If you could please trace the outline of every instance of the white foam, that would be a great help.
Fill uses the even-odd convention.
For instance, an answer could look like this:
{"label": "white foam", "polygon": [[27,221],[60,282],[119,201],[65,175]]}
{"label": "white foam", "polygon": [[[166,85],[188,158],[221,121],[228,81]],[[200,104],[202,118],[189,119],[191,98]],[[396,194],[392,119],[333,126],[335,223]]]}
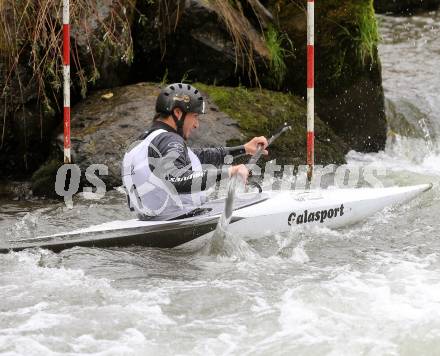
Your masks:
{"label": "white foam", "polygon": [[431,352],[430,347],[424,348],[423,344],[440,347],[440,277],[437,272],[429,269],[432,263],[439,263],[438,257],[418,259],[411,255],[411,262],[406,255],[397,256],[389,254],[372,254],[368,257],[382,266],[374,271],[362,272],[350,269],[340,269],[334,278],[311,285],[303,283],[287,289],[279,304],[280,314],[279,321],[281,329],[274,337],[280,341],[286,338],[305,351],[307,345],[313,345],[318,349],[323,345],[335,355],[360,354],[370,354],[373,349],[375,354],[401,354],[402,351],[411,349],[411,342],[405,342],[409,339],[420,345],[417,349]]}
{"label": "white foam", "polygon": [[[50,354],[54,352],[87,352],[94,351],[98,353],[111,354],[132,353],[138,346],[144,348],[150,344],[142,338],[159,327],[175,325],[174,321],[165,314],[162,309],[169,301],[166,292],[159,288],[152,288],[146,292],[130,289],[115,289],[109,280],[87,276],[84,271],[61,268],[51,268],[39,267],[40,253],[22,252],[3,256],[9,260],[9,271],[0,275],[0,283],[3,287],[14,286],[14,293],[4,293],[6,289],[1,289],[2,309],[7,312],[0,312],[0,326],[2,330],[0,336],[0,352],[10,348],[22,354]],[[48,251],[44,255],[51,255]],[[26,343],[21,344],[19,340]]]}
{"label": "white foam", "polygon": [[365,165],[373,165],[384,168],[391,171],[406,171],[420,174],[437,176],[440,175],[440,147],[429,148],[425,141],[421,139],[409,138],[396,135],[392,142],[388,141],[385,151],[381,151],[376,153],[368,153],[368,154],[351,151],[346,156],[347,163],[354,166]]}

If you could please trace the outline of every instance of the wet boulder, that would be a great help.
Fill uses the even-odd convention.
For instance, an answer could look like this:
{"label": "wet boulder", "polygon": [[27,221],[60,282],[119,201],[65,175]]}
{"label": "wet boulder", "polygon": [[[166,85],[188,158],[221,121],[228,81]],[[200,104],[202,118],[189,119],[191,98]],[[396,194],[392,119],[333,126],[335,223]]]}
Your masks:
{"label": "wet boulder", "polygon": [[233,5],[236,2],[193,0],[185,1],[181,0],[175,1],[165,0],[157,2],[142,2],[139,6],[140,15],[136,21],[133,29],[134,45],[134,64],[132,74],[133,78],[159,81],[164,79],[173,82],[188,81],[221,84],[236,85],[240,83],[256,84],[258,76],[267,72],[267,63],[269,56],[265,41],[261,32],[247,16]]}
{"label": "wet boulder", "polygon": [[[29,63],[30,59],[29,48],[21,49],[19,45],[25,41],[20,38],[14,38],[16,26],[15,19],[22,3],[2,2],[0,6],[2,29],[0,33],[0,110],[1,114],[0,125],[0,179],[13,177],[21,179],[36,169],[44,161],[47,154],[52,130],[56,119],[53,111],[47,109],[39,100],[38,93],[39,89],[38,83],[33,76],[32,67]],[[20,30],[20,34],[26,36],[26,29]],[[26,18],[23,14],[21,21],[26,22]],[[18,51],[22,56],[16,55]]]}
{"label": "wet boulder", "polygon": [[[200,89],[209,95],[210,99],[217,104],[221,111],[237,121],[239,129],[244,136],[242,140],[228,140],[230,144],[242,144],[253,137],[264,135],[268,137],[286,122],[293,128],[278,138],[271,147],[268,159],[276,159],[277,164],[288,165],[306,165],[306,102],[298,96],[264,89],[253,89],[241,87],[236,88],[226,87],[210,86],[199,84]],[[341,163],[345,162],[344,152],[348,151],[348,147],[338,135],[318,117],[315,117],[315,163],[324,165]]]}
{"label": "wet boulder", "polygon": [[135,15],[135,0],[100,0],[84,3],[83,7],[71,9],[77,11],[76,16],[72,16],[71,35],[72,61],[72,77],[76,95],[80,92],[84,96],[87,90],[91,85],[95,88],[105,88],[123,85],[129,80],[129,73],[133,58],[132,36],[131,31]]}
{"label": "wet boulder", "polygon": [[[110,91],[99,91],[94,93],[74,107],[72,115],[72,152],[74,162],[79,165],[83,173],[93,164],[104,164],[108,169],[108,175],[101,177],[108,187],[115,187],[121,185],[121,162],[130,145],[138,139],[140,135],[151,126],[155,110],[155,102],[160,90],[160,85],[156,84],[139,83],[139,84],[115,88]],[[198,146],[219,145],[225,145],[228,139],[241,139],[241,135],[235,122],[220,111],[212,102],[208,101],[208,114],[203,116],[197,140]]]}
{"label": "wet boulder", "polygon": [[[37,95],[38,88],[35,82],[31,80],[32,76],[27,66],[20,62],[11,74],[4,61],[0,66],[0,88],[5,88],[0,93],[0,110],[2,118],[0,122],[0,178],[14,178],[21,179],[27,176],[38,168],[40,164],[44,162],[50,150],[49,145],[52,138],[52,131],[56,126],[57,117],[53,111],[49,110],[41,104]],[[8,77],[8,84],[4,83]]]}
{"label": "wet boulder", "polygon": [[[244,143],[249,139],[257,135],[269,135],[286,121],[293,125],[293,130],[278,139],[271,149],[271,159],[276,159],[279,164],[305,164],[306,140],[305,102],[299,98],[292,95],[265,90],[210,86],[197,83],[195,85],[207,96],[207,114],[200,117],[200,127],[189,142],[191,147],[201,147],[235,145]],[[85,171],[93,165],[100,164],[106,166],[109,174],[98,174],[108,189],[121,185],[121,162],[130,145],[138,139],[140,135],[148,129],[152,122],[156,98],[160,90],[160,84],[142,83],[96,92],[75,106],[72,113],[72,160],[81,168],[83,185],[89,185],[85,179]],[[322,164],[343,162],[347,148],[343,142],[330,128],[317,118],[316,127],[317,136],[316,147],[316,162]],[[60,163],[51,159],[39,170],[39,174],[34,175],[34,191],[44,195],[51,195],[43,190],[53,190],[53,181]]]}
{"label": "wet boulder", "polygon": [[[335,131],[348,145],[352,149],[365,152],[376,151],[384,148],[386,137],[386,124],[380,60],[377,49],[378,32],[372,0],[355,1],[335,0],[336,1],[315,2],[315,107],[319,117]],[[273,0],[270,4],[270,8],[278,22],[278,26],[289,36],[294,48],[293,55],[286,58],[287,71],[286,82],[287,88],[306,97],[306,52],[307,30],[306,1],[300,0],[291,1]]]}
{"label": "wet boulder", "polygon": [[[0,9],[5,31],[0,32],[0,111],[2,115],[0,122],[0,177],[11,177],[20,178],[27,177],[39,167],[47,158],[51,150],[50,144],[53,131],[62,120],[62,66],[60,54],[62,37],[61,30],[61,8],[60,3],[44,1],[31,6],[25,2],[1,2]],[[83,3],[71,2],[71,56],[72,102],[76,101],[92,84],[96,87],[109,87],[122,84],[128,78],[129,68],[132,57],[131,27],[134,13],[134,0],[102,0]],[[21,27],[17,30],[16,19],[20,15]]]}
{"label": "wet boulder", "polygon": [[374,6],[377,13],[382,13],[403,14],[407,15],[412,14],[417,11],[424,10],[431,10],[438,9],[440,5],[440,0],[374,0]]}

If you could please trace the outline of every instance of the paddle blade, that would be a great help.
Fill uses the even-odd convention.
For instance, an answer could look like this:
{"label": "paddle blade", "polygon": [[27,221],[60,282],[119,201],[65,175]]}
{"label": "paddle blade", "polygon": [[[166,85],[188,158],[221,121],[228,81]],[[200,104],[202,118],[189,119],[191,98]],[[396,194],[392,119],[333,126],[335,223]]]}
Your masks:
{"label": "paddle blade", "polygon": [[233,176],[228,185],[227,198],[225,204],[224,219],[227,224],[229,224],[231,218],[233,213],[234,207],[235,195],[235,191],[237,183],[237,176]]}
{"label": "paddle blade", "polygon": [[217,254],[224,249],[224,243],[226,236],[228,226],[231,220],[234,208],[235,194],[237,184],[237,180],[243,182],[235,176],[233,176],[228,183],[227,194],[224,211],[220,218],[210,243],[210,250],[209,254]]}

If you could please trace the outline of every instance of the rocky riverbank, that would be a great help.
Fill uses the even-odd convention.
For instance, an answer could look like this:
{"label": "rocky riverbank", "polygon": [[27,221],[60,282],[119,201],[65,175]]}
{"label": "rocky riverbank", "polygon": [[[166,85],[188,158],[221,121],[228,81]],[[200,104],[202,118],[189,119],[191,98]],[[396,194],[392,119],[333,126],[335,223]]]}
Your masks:
{"label": "rocky riverbank", "polygon": [[[103,3],[93,1],[81,11],[72,10],[72,145],[74,161],[83,169],[93,163],[106,164],[109,174],[103,179],[111,188],[120,184],[119,163],[128,144],[147,128],[154,113],[153,104],[161,83],[185,81],[195,83],[209,96],[209,112],[205,118],[198,136],[191,144],[206,146],[242,142],[253,135],[268,134],[282,121],[291,121],[295,127],[293,133],[280,140],[272,149],[273,157],[284,163],[305,164],[305,135],[306,9],[304,0],[286,1],[282,0],[184,1],[159,0],[154,2],[126,0],[114,0]],[[316,4],[316,161],[321,164],[342,162],[347,151],[351,149],[367,152],[381,150],[385,145],[386,128],[380,59],[377,53],[378,32],[372,1],[335,0]],[[3,87],[0,111],[4,113],[4,119],[0,121],[0,130],[3,134],[0,149],[1,179],[32,178],[34,194],[51,195],[61,154],[59,141],[62,103],[60,68],[58,61],[43,61],[42,53],[51,53],[56,59],[61,43],[60,34],[46,30],[41,33],[42,38],[15,33],[17,41],[9,43],[11,36],[2,38],[3,63],[1,67],[0,83]],[[35,32],[33,17],[41,24],[58,23],[57,8],[22,7],[14,2],[0,9],[6,25],[18,14],[22,13],[29,35]],[[57,41],[47,42],[52,34]],[[14,57],[14,53],[25,53],[20,57]],[[30,62],[41,66],[25,66]]]}
{"label": "rocky riverbank", "polygon": [[[201,117],[199,130],[188,144],[197,147],[241,144],[256,135],[268,135],[285,122],[291,123],[293,128],[288,134],[276,141],[271,149],[270,159],[276,159],[279,164],[303,164],[303,156],[306,151],[306,127],[305,123],[306,103],[301,99],[292,95],[267,90],[211,86],[195,83],[207,98],[207,114]],[[102,164],[108,168],[107,174],[100,176],[108,188],[121,185],[120,166],[123,156],[127,149],[151,124],[154,111],[155,100],[160,90],[160,84],[148,83],[140,83],[133,85],[95,92],[85,100],[75,106],[72,116],[72,150],[73,162],[79,165],[85,179],[85,170],[93,164]],[[340,163],[344,161],[344,153],[348,150],[348,146],[326,125],[316,117],[316,163]],[[51,195],[55,183],[56,171],[62,163],[60,154],[49,159],[32,177],[32,190],[36,195]]]}

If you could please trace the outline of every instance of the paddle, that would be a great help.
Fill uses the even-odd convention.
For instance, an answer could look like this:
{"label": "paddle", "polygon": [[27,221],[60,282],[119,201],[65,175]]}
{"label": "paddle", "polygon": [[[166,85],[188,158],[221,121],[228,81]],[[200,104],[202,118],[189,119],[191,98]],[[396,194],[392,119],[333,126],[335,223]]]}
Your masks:
{"label": "paddle", "polygon": [[[232,176],[228,184],[227,193],[227,197],[225,201],[225,207],[217,225],[216,230],[213,237],[213,245],[218,245],[220,240],[222,242],[231,219],[233,211],[233,207],[237,182],[238,181],[237,174]],[[268,141],[268,147],[281,135],[285,132],[291,129],[291,125],[284,123],[271,137]],[[246,166],[250,169],[255,165],[261,156],[264,148],[262,145],[260,145],[255,153],[250,159]]]}

